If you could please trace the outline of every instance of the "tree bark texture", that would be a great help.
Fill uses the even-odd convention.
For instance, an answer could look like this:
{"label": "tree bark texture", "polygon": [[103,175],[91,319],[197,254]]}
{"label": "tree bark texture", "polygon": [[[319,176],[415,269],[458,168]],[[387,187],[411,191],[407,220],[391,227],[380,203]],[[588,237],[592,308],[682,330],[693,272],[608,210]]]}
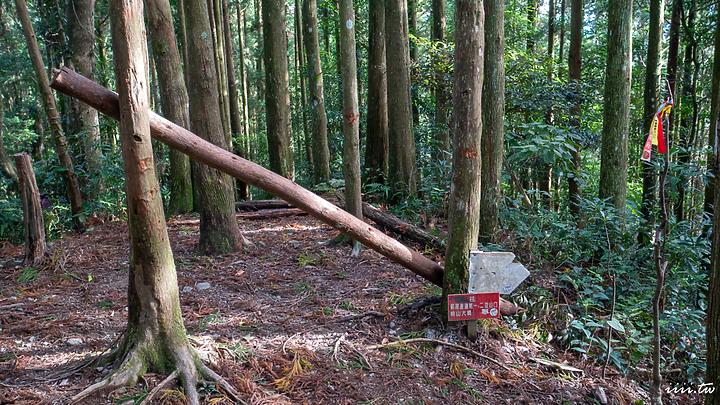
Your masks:
{"label": "tree bark texture", "polygon": [[24,229],[25,233],[25,250],[24,263],[31,266],[38,267],[42,266],[46,250],[44,222],[39,190],[37,184],[30,156],[26,153],[19,153],[14,155],[15,164],[17,168],[18,176],[18,183],[22,204]]}
{"label": "tree bark texture", "polygon": [[345,183],[345,207],[347,211],[362,220],[362,207],[360,171],[359,138],[359,124],[360,116],[358,102],[358,89],[356,60],[355,25],[355,18],[352,0],[340,0],[340,46],[345,57],[341,58],[341,62],[343,106],[343,172]]}
{"label": "tree bark texture", "polygon": [[[237,82],[232,43],[228,0],[220,0],[222,8],[222,16],[224,40],[224,51],[226,64],[227,80],[227,84],[229,99],[231,138],[240,142],[234,142],[229,144],[236,153],[242,157],[248,157],[242,141],[243,137],[243,122],[239,103],[241,98],[239,94]],[[249,189],[246,183],[237,180],[236,187],[238,198],[244,200],[249,197]],[[238,30],[242,29],[239,25]]]}
{"label": "tree bark texture", "polygon": [[307,95],[307,63],[304,51],[304,30],[302,24],[302,10],[300,0],[295,0],[295,17],[294,22],[295,34],[296,70],[297,75],[300,87],[300,98],[299,105],[302,124],[303,138],[303,142],[305,149],[305,157],[311,172],[313,171],[312,140],[309,125]]}
{"label": "tree bark texture", "polygon": [[309,91],[309,100],[311,115],[312,151],[313,155],[313,180],[317,184],[329,181],[330,177],[329,156],[329,149],[327,135],[327,118],[325,106],[323,76],[319,50],[319,38],[316,0],[303,0],[303,8],[302,15],[305,38]]}
{"label": "tree bark texture", "polygon": [[369,0],[369,28],[368,73],[368,93],[367,100],[365,166],[365,184],[373,183],[385,184],[387,178],[388,156],[388,115],[387,92],[385,30],[385,10],[383,0]]}
{"label": "tree bark texture", "polygon": [[[568,61],[569,81],[574,91],[575,95],[570,111],[570,125],[579,131],[581,111],[581,100],[582,60],[581,56],[582,44],[583,20],[583,0],[571,0],[571,11],[569,57]],[[573,160],[574,172],[568,177],[569,199],[570,211],[575,218],[579,220],[582,218],[581,212],[582,188],[581,180],[582,160],[581,146],[577,141],[574,146]]]}
{"label": "tree bark texture", "polygon": [[213,35],[213,47],[215,54],[214,58],[216,69],[221,121],[228,150],[232,150],[232,136],[230,118],[229,98],[227,85],[228,85],[226,65],[222,16],[222,11],[220,5],[220,0],[208,0],[208,7],[210,24]]}
{"label": "tree bark texture", "polygon": [[[226,139],[222,126],[216,70],[207,4],[205,0],[185,0],[185,14],[194,17],[187,20],[187,28],[189,63],[188,69],[192,72],[201,72],[202,76],[190,81],[189,96],[189,108],[191,129],[204,139],[223,149],[228,150]],[[234,214],[235,197],[233,180],[227,175],[204,165],[193,163],[193,176],[196,193],[198,211],[200,215],[200,239],[198,249],[199,254],[215,254],[236,251],[242,244],[242,239]]]}
{"label": "tree bark texture", "polygon": [[[716,388],[720,386],[720,215],[714,215],[712,222],[712,240],[709,271],[710,277],[707,295],[708,301],[706,324],[706,345],[707,349],[706,356],[707,362],[705,383],[712,383],[715,390],[705,396],[705,405],[717,405],[720,401],[720,391]],[[711,148],[712,157],[709,163],[709,174],[717,175],[720,164],[720,149],[717,142],[720,138],[717,133],[720,128],[720,24],[717,24],[715,29],[714,50],[714,59],[712,81],[711,108],[709,142]],[[712,187],[712,206],[720,206],[720,187]],[[706,188],[706,206],[710,206],[707,201],[709,197],[707,189],[711,187],[709,184]],[[717,18],[720,22],[720,7]]]}
{"label": "tree bark texture", "polygon": [[395,199],[415,195],[417,191],[417,173],[413,125],[408,34],[408,24],[407,5],[405,0],[385,0],[385,21],[387,73],[388,118],[389,126],[389,186],[394,195]]}
{"label": "tree bark texture", "polygon": [[[649,9],[650,14],[648,40],[648,47],[646,61],[646,69],[643,98],[643,134],[649,134],[651,124],[660,103],[660,52],[662,41],[662,17],[664,13],[664,0],[650,0]],[[653,223],[651,215],[655,203],[656,195],[657,176],[653,164],[642,161],[642,200],[641,213],[644,220],[649,224]],[[641,139],[641,149],[645,141],[644,135]]]}
{"label": "tree bark texture", "polygon": [[[240,3],[238,1],[237,6],[238,33],[239,49],[239,69],[241,88],[241,92],[243,135],[242,143],[243,147],[246,152],[246,157],[250,157],[250,142],[251,136],[250,129],[249,106],[249,89],[245,61],[245,47],[246,45],[244,32],[246,24],[244,10],[241,15]],[[250,197],[249,189],[248,191],[248,198]]]}
{"label": "tree bark texture", "polygon": [[[716,205],[715,198],[716,179],[720,170],[720,165],[715,158],[718,152],[718,133],[720,130],[720,24],[716,24],[714,47],[714,59],[712,81],[710,126],[709,128],[708,143],[711,149],[709,158],[708,156],[707,181],[705,191],[703,211],[705,216],[713,217],[714,209]],[[717,375],[720,375],[720,361],[716,364]],[[720,9],[718,9],[718,20],[720,20]],[[715,396],[720,400],[720,392]],[[716,354],[720,360],[720,351]],[[720,383],[715,385],[720,388]],[[720,334],[720,327],[717,333]],[[720,346],[716,348],[720,350]]]}
{"label": "tree bark texture", "polygon": [[604,93],[604,105],[599,195],[600,199],[608,199],[620,215],[625,212],[626,204],[628,160],[628,141],[630,110],[630,89],[632,70],[632,0],[611,0],[609,4],[608,17],[608,38],[605,88]]}
{"label": "tree bark texture", "polygon": [[[437,72],[438,74],[433,92],[435,103],[435,119],[434,126],[438,147],[435,159],[439,162],[445,162],[450,158],[451,144],[450,133],[448,125],[449,116],[448,109],[448,92],[445,83],[445,74]],[[432,0],[432,16],[433,20],[432,33],[432,41],[443,42],[446,40],[446,21],[447,7],[446,0]]]}
{"label": "tree bark texture", "polygon": [[179,372],[190,403],[198,403],[198,395],[196,390],[197,358],[190,348],[181,314],[176,272],[164,217],[159,185],[155,173],[150,135],[147,72],[143,61],[147,59],[146,36],[142,25],[143,9],[142,0],[117,0],[111,2],[110,7],[116,82],[119,91],[118,114],[126,187],[130,244],[130,264],[128,292],[128,324],[124,341],[121,346],[123,363],[106,380],[118,384],[121,377],[132,384],[147,370],[168,374],[168,368],[175,367]]}
{"label": "tree bark texture", "polygon": [[382,229],[388,230],[414,241],[435,249],[441,253],[445,253],[445,245],[442,239],[425,231],[425,230],[415,225],[403,221],[391,214],[384,212],[373,206],[367,203],[362,203],[363,215],[377,224]]}
{"label": "tree bark texture", "polygon": [[[160,94],[160,100],[164,117],[184,128],[190,128],[188,105],[189,101],[175,35],[169,0],[144,0],[150,44],[153,50]],[[190,161],[187,156],[175,150],[169,149],[171,191],[167,209],[168,216],[190,212],[193,207],[193,194]]]}
{"label": "tree bark texture", "polygon": [[[68,128],[68,137],[78,145],[76,156],[84,156],[82,160],[86,165],[87,178],[84,185],[90,198],[94,198],[99,190],[100,184],[99,172],[101,162],[98,112],[84,104],[71,100],[70,105]],[[95,41],[94,33],[95,29],[94,21],[95,17],[95,0],[68,0],[66,14],[69,38],[69,48],[75,71],[92,80],[94,79],[95,65],[95,55],[94,51]]]}
{"label": "tree bark texture", "polygon": [[505,102],[504,19],[504,3],[499,0],[484,0],[485,22],[485,50],[482,107],[482,153],[480,209],[479,222],[479,238],[484,243],[491,242],[497,230],[499,206],[502,188],[502,174],[504,155],[504,108]]}
{"label": "tree bark texture", "polygon": [[68,149],[67,141],[64,135],[54,96],[49,86],[48,78],[28,12],[25,0],[15,0],[18,16],[21,22],[31,60],[38,82],[39,90],[52,132],[56,150],[61,166],[65,169],[63,172],[68,199],[70,203],[73,217],[73,225],[76,230],[81,231],[85,230],[82,198],[78,181]]}
{"label": "tree bark texture", "polygon": [[482,110],[481,104],[484,68],[485,45],[484,10],[482,0],[458,0],[456,4],[455,31],[455,65],[453,91],[453,155],[451,187],[449,203],[448,239],[445,260],[446,266],[443,283],[443,300],[440,308],[444,318],[447,318],[447,294],[467,293],[469,277],[469,250],[477,248],[480,210]]}
{"label": "tree bark texture", "polygon": [[262,8],[266,91],[265,95],[268,151],[271,170],[289,179],[294,179],[294,163],[290,125],[290,100],[288,62],[288,49],[285,18],[285,3],[272,0],[262,0]]}

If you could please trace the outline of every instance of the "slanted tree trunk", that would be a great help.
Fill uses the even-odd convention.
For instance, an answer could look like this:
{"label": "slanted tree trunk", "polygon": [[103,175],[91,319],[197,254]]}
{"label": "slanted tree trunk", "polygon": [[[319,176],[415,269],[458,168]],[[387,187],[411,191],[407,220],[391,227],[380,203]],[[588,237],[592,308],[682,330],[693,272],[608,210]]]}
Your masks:
{"label": "slanted tree trunk", "polygon": [[262,0],[264,52],[266,87],[266,113],[268,152],[271,170],[290,179],[294,179],[294,164],[292,142],[290,131],[290,101],[288,63],[288,49],[285,18],[285,3],[272,0]]}
{"label": "slanted tree trunk", "polygon": [[[87,178],[83,184],[87,199],[95,199],[100,189],[101,185],[99,173],[101,156],[100,151],[99,121],[97,111],[81,103],[71,100],[70,105],[68,128],[68,136],[72,139],[77,137],[76,141],[78,146],[77,155],[82,156],[86,167]],[[69,47],[74,68],[79,73],[90,79],[94,79],[95,65],[95,55],[94,51],[95,41],[94,33],[95,29],[94,21],[95,15],[95,0],[68,0],[66,14],[69,38]]]}
{"label": "slanted tree trunk", "polygon": [[36,267],[42,266],[46,250],[44,221],[43,216],[39,190],[36,181],[32,163],[30,156],[26,153],[19,153],[14,155],[15,163],[18,175],[18,182],[22,205],[25,235],[25,249],[24,264]]}
{"label": "slanted tree trunk", "polygon": [[482,0],[457,0],[455,16],[455,62],[453,96],[453,160],[452,181],[449,206],[448,243],[445,258],[445,269],[443,283],[443,299],[440,308],[443,318],[447,320],[447,294],[467,293],[469,278],[469,250],[477,248],[480,207],[480,190],[482,115],[481,103],[484,69],[484,13]]}
{"label": "slanted tree trunk", "polygon": [[415,195],[417,191],[417,174],[413,125],[410,74],[410,61],[409,57],[407,4],[405,0],[386,0],[385,19],[387,74],[387,85],[389,132],[389,186],[394,195],[394,199],[402,198]]}
{"label": "slanted tree trunk", "polygon": [[327,135],[327,117],[325,107],[322,66],[320,61],[317,10],[316,0],[303,0],[303,8],[302,12],[303,26],[305,34],[305,45],[307,61],[307,67],[309,82],[309,100],[311,115],[312,150],[313,156],[313,181],[317,184],[329,181],[330,177],[329,156],[329,151]]}
{"label": "slanted tree trunk", "polygon": [[116,81],[119,94],[119,122],[126,186],[130,248],[128,296],[128,322],[123,342],[113,356],[117,361],[114,371],[102,380],[73,397],[72,402],[79,402],[97,390],[132,385],[147,371],[164,374],[177,373],[183,384],[186,396],[190,404],[200,404],[196,386],[199,376],[217,380],[216,374],[203,365],[190,345],[181,315],[177,277],[163,212],[160,189],[154,169],[150,133],[148,100],[146,91],[148,74],[143,62],[147,57],[146,40],[142,24],[143,6],[141,0],[117,0],[110,3],[110,9]]}
{"label": "slanted tree trunk", "polygon": [[619,215],[623,215],[626,207],[628,156],[628,141],[630,110],[630,89],[632,69],[632,0],[611,0],[609,4],[608,17],[608,39],[605,89],[604,94],[604,106],[599,195],[601,199],[610,199],[610,204],[614,206]]}
{"label": "slanted tree trunk", "polygon": [[70,203],[73,220],[73,225],[76,230],[81,231],[85,230],[84,221],[84,215],[82,207],[82,198],[78,181],[68,150],[67,142],[63,132],[55,100],[50,88],[45,68],[28,12],[25,0],[15,0],[18,16],[21,22],[31,60],[35,71],[42,100],[51,128],[55,144],[55,148],[61,165],[64,169],[63,172],[68,199]]}
{"label": "slanted tree trunk", "polygon": [[[710,277],[707,294],[708,300],[706,323],[706,374],[705,383],[710,383],[714,389],[705,395],[705,405],[717,405],[720,401],[720,391],[716,388],[720,387],[720,215],[714,215],[712,222],[712,239],[709,270]],[[712,154],[708,166],[709,174],[717,175],[720,164],[720,148],[718,148],[718,131],[720,127],[720,24],[715,24],[714,57],[712,80],[711,108],[709,142]],[[706,200],[706,206],[720,206],[720,187],[711,188],[713,200],[710,205],[706,199],[710,197],[707,191],[708,185],[705,196]],[[720,8],[717,8],[717,20],[720,21]]]}
{"label": "slanted tree trunk", "polygon": [[18,174],[15,166],[12,160],[5,149],[3,136],[4,134],[4,105],[2,93],[2,88],[0,88],[0,168],[5,176],[11,179],[16,182],[18,181]]}
{"label": "slanted tree trunk", "polygon": [[[185,128],[190,129],[188,106],[188,97],[174,30],[169,0],[145,0],[145,5],[150,44],[153,49],[163,115],[171,121]],[[169,149],[171,191],[167,211],[168,216],[190,212],[193,207],[193,195],[190,160],[187,156],[175,150]]]}
{"label": "slanted tree trunk", "polygon": [[[203,76],[190,81],[189,94],[189,108],[191,128],[194,133],[223,149],[229,150],[221,122],[217,78],[215,71],[213,46],[207,5],[206,0],[185,0],[185,14],[194,17],[187,20],[187,29],[189,64],[188,69],[192,72],[203,72]],[[230,177],[204,165],[193,162],[193,176],[197,201],[197,209],[200,215],[200,237],[198,249],[199,254],[218,254],[236,251],[243,243],[243,238],[239,231],[234,213],[235,198],[233,182]]]}
{"label": "slanted tree trunk", "polygon": [[[445,162],[450,158],[451,144],[448,123],[448,93],[444,75],[438,72],[433,91],[433,95],[435,102],[435,116],[434,129],[438,147],[436,154],[436,160],[439,162]],[[446,0],[432,0],[432,16],[433,20],[432,33],[432,41],[445,42],[446,22]]]}
{"label": "slanted tree trunk", "polygon": [[501,197],[502,173],[504,154],[504,96],[505,92],[504,37],[504,3],[500,0],[484,0],[485,22],[485,45],[484,76],[482,96],[482,153],[480,209],[479,222],[479,238],[484,243],[492,242],[497,230],[499,206]]}
{"label": "slanted tree trunk", "polygon": [[383,0],[369,0],[369,28],[368,73],[368,85],[366,127],[367,134],[366,138],[365,161],[365,184],[373,183],[384,184],[387,179],[388,157],[388,114],[386,64],[385,31],[385,11]]}
{"label": "slanted tree trunk", "polygon": [[[645,143],[645,136],[649,133],[651,124],[660,103],[660,47],[662,43],[662,17],[664,13],[664,0],[651,0],[649,6],[650,18],[649,22],[648,47],[646,61],[646,71],[644,87],[643,122],[643,132],[644,136],[640,140]],[[646,225],[644,231],[639,233],[640,243],[645,243],[649,241],[649,232],[654,228],[652,214],[655,201],[656,175],[654,165],[649,162],[642,161],[642,200],[641,213]]]}
{"label": "slanted tree trunk", "polygon": [[[581,56],[583,21],[583,0],[571,0],[571,10],[569,58],[568,60],[569,80],[571,86],[575,94],[570,110],[570,125],[577,131],[579,131],[581,110],[581,82],[582,60]],[[582,219],[581,210],[582,191],[580,178],[582,167],[582,153],[581,146],[577,141],[574,145],[573,160],[574,171],[568,178],[570,212],[578,220]]]}
{"label": "slanted tree trunk", "polygon": [[[343,172],[345,183],[345,207],[347,211],[362,220],[362,207],[360,169],[359,140],[359,121],[360,117],[358,103],[357,69],[356,65],[355,18],[352,0],[340,0],[340,45],[343,55],[341,62],[343,105]],[[357,256],[359,252],[359,244],[356,244],[352,255]]]}

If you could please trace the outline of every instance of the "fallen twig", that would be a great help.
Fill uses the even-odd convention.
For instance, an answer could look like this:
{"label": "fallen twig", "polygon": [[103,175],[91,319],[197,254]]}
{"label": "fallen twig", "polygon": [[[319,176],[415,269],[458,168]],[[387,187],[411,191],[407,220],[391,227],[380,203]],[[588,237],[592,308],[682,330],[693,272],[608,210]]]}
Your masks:
{"label": "fallen twig", "polygon": [[435,339],[423,338],[411,338],[413,339],[401,340],[403,339],[394,342],[386,343],[388,344],[372,345],[367,347],[368,350],[375,350],[395,346],[399,346],[411,343],[432,343],[451,347],[474,355],[488,361],[509,371],[512,371],[511,368],[490,357],[484,355],[472,349],[459,345]]}
{"label": "fallen twig", "polygon": [[152,399],[156,394],[160,390],[167,385],[177,377],[177,370],[175,370],[169,375],[154,388],[150,392],[144,400],[139,404],[142,405],[150,404]]}
{"label": "fallen twig", "polygon": [[333,321],[331,321],[336,323],[340,322],[344,322],[352,320],[364,318],[369,316],[373,316],[381,318],[385,318],[386,314],[376,311],[368,311],[363,313],[347,316]]}

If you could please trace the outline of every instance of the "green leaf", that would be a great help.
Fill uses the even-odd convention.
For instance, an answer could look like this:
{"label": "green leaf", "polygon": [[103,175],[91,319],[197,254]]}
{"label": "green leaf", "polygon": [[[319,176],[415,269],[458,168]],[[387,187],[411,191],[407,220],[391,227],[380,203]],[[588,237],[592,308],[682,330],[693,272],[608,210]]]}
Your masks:
{"label": "green leaf", "polygon": [[607,323],[611,328],[616,330],[622,333],[625,333],[625,329],[623,325],[616,319],[612,319],[607,322]]}

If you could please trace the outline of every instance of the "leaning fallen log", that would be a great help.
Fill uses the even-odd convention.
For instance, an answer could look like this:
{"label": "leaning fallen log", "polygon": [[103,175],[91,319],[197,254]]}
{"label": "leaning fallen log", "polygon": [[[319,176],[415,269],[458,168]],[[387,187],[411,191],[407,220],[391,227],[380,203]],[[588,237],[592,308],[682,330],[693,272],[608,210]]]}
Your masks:
{"label": "leaning fallen log", "polygon": [[[195,160],[255,186],[283,199],[334,228],[437,285],[442,285],[444,268],[439,264],[425,257],[310,191],[305,189],[294,182],[240,157],[205,140],[151,111],[150,115],[151,137],[173,148],[186,154]],[[114,119],[119,119],[119,101],[117,93],[113,92],[65,67],[55,71],[51,87],[83,102]],[[501,314],[510,316],[516,312],[515,305],[501,299]]]}
{"label": "leaning fallen log", "polygon": [[382,211],[367,203],[363,203],[362,206],[363,215],[367,218],[372,220],[382,228],[404,236],[409,239],[435,249],[440,253],[445,253],[445,246],[442,239],[429,233],[421,228],[410,223],[405,222],[393,215]]}
{"label": "leaning fallen log", "polygon": [[243,212],[248,212],[264,210],[277,209],[294,208],[294,206],[290,204],[286,201],[278,199],[274,199],[270,200],[255,200],[241,201],[236,203],[236,211]]}

